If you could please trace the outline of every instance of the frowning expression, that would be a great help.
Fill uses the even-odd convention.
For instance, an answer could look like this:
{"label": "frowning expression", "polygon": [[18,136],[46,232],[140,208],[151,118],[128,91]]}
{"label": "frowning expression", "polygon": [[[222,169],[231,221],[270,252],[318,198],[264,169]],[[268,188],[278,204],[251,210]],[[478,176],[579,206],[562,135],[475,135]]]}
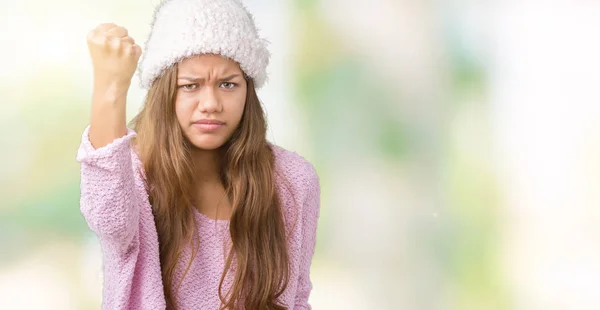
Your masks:
{"label": "frowning expression", "polygon": [[188,58],[179,63],[177,69],[177,88],[175,104],[176,116],[184,134],[191,143],[196,147],[203,150],[214,150],[223,145],[231,136],[239,124],[243,114],[246,99],[247,85],[243,72],[236,62],[218,55],[204,54]]}

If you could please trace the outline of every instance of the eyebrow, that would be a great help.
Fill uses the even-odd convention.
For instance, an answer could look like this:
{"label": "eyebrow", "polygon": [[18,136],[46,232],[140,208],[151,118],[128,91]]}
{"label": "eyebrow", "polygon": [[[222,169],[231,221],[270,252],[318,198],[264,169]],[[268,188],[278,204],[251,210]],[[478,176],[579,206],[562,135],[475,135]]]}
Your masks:
{"label": "eyebrow", "polygon": [[[189,81],[193,83],[196,83],[200,81],[204,80],[204,78],[200,78],[184,76],[181,76],[177,78],[180,79],[184,79]],[[220,79],[217,81],[228,81],[236,77],[238,77],[241,75],[239,74],[234,74]]]}

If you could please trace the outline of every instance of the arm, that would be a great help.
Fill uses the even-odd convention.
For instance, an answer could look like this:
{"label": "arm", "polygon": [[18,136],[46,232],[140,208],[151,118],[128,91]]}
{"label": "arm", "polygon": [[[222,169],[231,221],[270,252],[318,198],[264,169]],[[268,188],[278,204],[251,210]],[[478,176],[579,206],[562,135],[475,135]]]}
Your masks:
{"label": "arm", "polygon": [[81,163],[81,188],[80,209],[90,229],[97,234],[101,242],[120,253],[126,251],[137,229],[137,220],[139,216],[137,197],[141,197],[136,190],[134,169],[132,159],[134,154],[130,146],[130,141],[136,134],[126,127],[126,99],[131,80],[141,53],[141,50],[128,35],[128,30],[111,23],[100,25],[88,33],[87,42],[93,66],[94,78],[90,126],[85,129],[76,159]]}
{"label": "arm", "polygon": [[133,75],[137,67],[138,60],[141,55],[141,49],[129,35],[127,29],[117,26],[113,22],[100,25],[88,33],[87,42],[93,66],[94,78],[89,139],[95,148],[100,148],[110,143],[114,140],[127,134],[126,119],[126,99]]}
{"label": "arm", "polygon": [[295,305],[294,309],[312,309],[308,302],[309,296],[312,289],[312,283],[310,279],[310,268],[316,244],[316,236],[317,224],[320,211],[320,186],[318,176],[312,165],[308,164],[307,173],[308,174],[305,201],[303,206],[302,227],[302,235],[301,256],[298,286],[295,301]]}
{"label": "arm", "polygon": [[77,155],[77,161],[81,163],[81,183],[80,210],[91,230],[98,236],[102,243],[123,254],[137,231],[139,214],[138,198],[141,194],[135,185],[133,158],[133,152],[130,146],[130,141],[136,133],[129,129],[125,135],[100,148],[94,148],[88,138],[90,127],[88,126],[84,131]]}

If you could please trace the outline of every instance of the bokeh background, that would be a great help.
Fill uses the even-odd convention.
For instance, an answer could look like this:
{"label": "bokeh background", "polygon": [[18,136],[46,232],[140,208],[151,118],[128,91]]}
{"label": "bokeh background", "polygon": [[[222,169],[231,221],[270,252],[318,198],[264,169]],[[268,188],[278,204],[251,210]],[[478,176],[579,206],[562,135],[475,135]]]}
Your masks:
{"label": "bokeh background", "polygon": [[[437,1],[381,0],[244,0],[254,15],[261,32],[271,43],[270,82],[258,93],[268,112],[270,141],[303,155],[314,164],[321,178],[322,205],[317,244],[311,274],[314,287],[310,300],[314,309],[517,310],[600,309],[600,1],[471,0]],[[156,0],[36,0],[1,1],[0,12],[0,299],[3,309],[100,309],[102,281],[100,247],[79,212],[79,164],[74,160],[83,129],[89,122],[92,76],[85,34],[99,23],[113,21],[128,28],[138,43],[145,42]],[[128,121],[138,112],[145,93],[137,87],[137,76],[128,97]]]}

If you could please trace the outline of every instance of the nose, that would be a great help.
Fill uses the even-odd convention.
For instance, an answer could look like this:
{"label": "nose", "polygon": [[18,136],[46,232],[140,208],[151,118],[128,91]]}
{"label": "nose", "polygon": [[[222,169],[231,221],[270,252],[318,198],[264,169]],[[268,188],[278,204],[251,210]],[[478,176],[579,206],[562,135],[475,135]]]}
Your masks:
{"label": "nose", "polygon": [[222,106],[219,99],[217,94],[212,87],[204,87],[203,91],[201,91],[198,101],[198,108],[200,112],[207,114],[221,112]]}

